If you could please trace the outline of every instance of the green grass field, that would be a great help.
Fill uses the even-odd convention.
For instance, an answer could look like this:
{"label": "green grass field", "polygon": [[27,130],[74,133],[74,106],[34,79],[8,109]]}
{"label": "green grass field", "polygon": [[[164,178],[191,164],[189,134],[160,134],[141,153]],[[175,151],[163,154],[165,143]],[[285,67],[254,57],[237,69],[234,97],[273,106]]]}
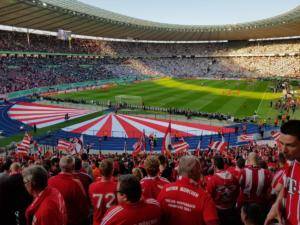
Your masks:
{"label": "green grass field", "polygon": [[[199,80],[163,78],[162,79],[147,81],[114,87],[108,90],[102,90],[102,89],[77,92],[56,95],[55,98],[66,99],[98,100],[103,101],[110,100],[115,103],[115,96],[122,95],[141,96],[145,105],[151,106],[168,107],[173,107],[187,109],[197,110],[205,112],[217,112],[229,114],[238,117],[252,116],[256,110],[261,119],[271,117],[272,121],[274,117],[278,115],[278,111],[270,107],[270,102],[280,98],[282,93],[272,93],[269,88],[275,85],[270,81],[255,81],[233,80]],[[300,113],[298,109],[294,115],[291,115],[291,118],[300,118]]]}

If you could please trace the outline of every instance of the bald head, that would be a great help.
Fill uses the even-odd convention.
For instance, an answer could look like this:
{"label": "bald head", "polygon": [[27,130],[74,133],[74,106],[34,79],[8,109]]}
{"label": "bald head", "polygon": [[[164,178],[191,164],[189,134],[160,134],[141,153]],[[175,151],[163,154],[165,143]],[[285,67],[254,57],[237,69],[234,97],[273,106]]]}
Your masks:
{"label": "bald head", "polygon": [[73,171],[75,167],[75,161],[74,157],[70,156],[65,156],[61,158],[59,164],[60,168],[62,172],[73,172]]}
{"label": "bald head", "polygon": [[194,156],[184,156],[180,159],[179,166],[179,175],[188,177],[196,181],[198,181],[201,175],[201,168],[200,161]]}
{"label": "bald head", "polygon": [[248,156],[247,163],[248,161],[248,165],[258,166],[259,160],[257,154],[253,152],[251,152]]}

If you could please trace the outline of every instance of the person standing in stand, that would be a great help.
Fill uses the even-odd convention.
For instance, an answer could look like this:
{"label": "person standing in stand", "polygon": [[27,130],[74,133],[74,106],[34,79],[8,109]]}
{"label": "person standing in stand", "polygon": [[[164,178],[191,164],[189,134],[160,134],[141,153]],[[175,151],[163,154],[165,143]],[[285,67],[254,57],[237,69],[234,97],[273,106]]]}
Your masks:
{"label": "person standing in stand", "polygon": [[218,225],[219,221],[215,204],[209,194],[200,188],[199,182],[201,175],[201,165],[199,160],[194,156],[184,156],[180,159],[179,166],[179,177],[177,181],[173,183],[165,185],[158,197],[163,213],[163,225],[180,225],[184,224],[203,225]]}
{"label": "person standing in stand", "polygon": [[23,181],[27,190],[29,194],[33,196],[34,200],[31,204],[26,210],[26,217],[27,225],[67,225],[67,216],[65,204],[63,197],[57,189],[47,186],[48,176],[47,171],[43,167],[39,166],[31,166],[25,169],[24,169],[22,173],[23,177]]}
{"label": "person standing in stand", "polygon": [[280,130],[281,134],[279,140],[281,147],[283,153],[286,159],[292,162],[290,166],[284,171],[283,176],[280,182],[282,185],[281,191],[280,191],[276,200],[268,214],[265,221],[265,225],[271,224],[275,219],[279,221],[280,224],[291,225],[296,225],[300,224],[300,214],[299,210],[300,200],[300,138],[300,120],[291,120],[286,123],[282,125]]}
{"label": "person standing in stand", "polygon": [[75,165],[75,161],[74,157],[70,156],[65,156],[60,159],[59,164],[61,171],[58,175],[51,177],[48,182],[49,186],[57,189],[62,195],[64,199],[66,206],[68,218],[68,225],[83,225],[87,224],[88,218],[89,208],[89,204],[88,197],[82,184],[80,180],[76,178],[73,174]]}
{"label": "person standing in stand", "polygon": [[237,211],[235,207],[238,195],[239,195],[239,184],[237,179],[229,172],[224,169],[224,159],[220,156],[216,156],[213,160],[215,171],[214,175],[210,179],[207,184],[206,189],[211,195],[216,205],[221,224],[225,225],[229,224],[233,225],[238,224],[238,215]]}
{"label": "person standing in stand", "polygon": [[139,182],[135,176],[131,175],[121,175],[117,187],[117,196],[119,204],[109,209],[102,220],[101,225],[127,225],[142,224],[161,225],[161,209],[158,202],[154,199],[141,199],[142,190]]}
{"label": "person standing in stand", "polygon": [[112,206],[117,204],[116,189],[117,191],[117,182],[113,180],[113,161],[110,159],[106,159],[102,160],[99,167],[101,173],[101,177],[91,184],[89,188],[89,194],[93,208],[93,225],[99,225],[106,211]]}
{"label": "person standing in stand", "polygon": [[171,183],[165,178],[158,176],[159,170],[159,161],[157,157],[158,156],[148,156],[145,161],[144,164],[147,174],[147,176],[140,181],[142,188],[142,195],[144,199],[151,198],[152,198],[156,199],[157,197],[164,185]]}

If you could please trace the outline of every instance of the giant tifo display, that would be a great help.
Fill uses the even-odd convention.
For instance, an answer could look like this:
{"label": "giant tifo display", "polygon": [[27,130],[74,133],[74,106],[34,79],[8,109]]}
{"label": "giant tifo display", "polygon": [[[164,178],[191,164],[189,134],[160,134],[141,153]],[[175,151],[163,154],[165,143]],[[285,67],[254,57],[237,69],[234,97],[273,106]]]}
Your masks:
{"label": "giant tifo display", "polygon": [[0,225],[157,225],[243,225],[300,225],[299,173],[300,152],[300,6],[280,15],[251,22],[222,25],[180,25],[147,21],[115,13],[74,0],[0,0]]}

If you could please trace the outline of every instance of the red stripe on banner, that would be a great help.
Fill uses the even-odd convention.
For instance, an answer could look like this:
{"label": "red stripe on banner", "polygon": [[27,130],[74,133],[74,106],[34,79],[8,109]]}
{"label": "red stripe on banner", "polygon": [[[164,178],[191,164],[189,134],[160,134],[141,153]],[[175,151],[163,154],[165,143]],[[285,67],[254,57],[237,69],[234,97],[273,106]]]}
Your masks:
{"label": "red stripe on banner", "polygon": [[[24,122],[34,120],[45,119],[49,118],[47,119],[56,118],[64,118],[66,113],[62,114],[54,115],[51,116],[47,115],[35,117],[29,118],[17,119],[20,121]],[[82,115],[84,114],[76,113],[68,113],[69,117],[74,116]]]}
{"label": "red stripe on banner", "polygon": [[[37,116],[39,115],[43,116],[44,115],[56,115],[61,114],[65,115],[67,113],[65,112],[48,112],[44,111],[46,112],[36,113],[31,113],[21,114],[17,114],[9,113],[9,115],[11,118],[14,117],[24,116],[37,115]],[[83,112],[81,113],[85,113],[87,112]],[[80,113],[82,112],[80,111],[79,111]],[[77,110],[76,112],[78,112]]]}
{"label": "red stripe on banner", "polygon": [[[171,124],[177,125],[181,125],[193,128],[202,129],[200,130],[205,130],[209,131],[218,132],[219,128],[223,129],[223,133],[229,133],[234,132],[234,130],[233,128],[229,128],[216,126],[212,126],[204,124],[192,123],[185,122],[179,121],[171,121]],[[171,120],[165,119],[156,119],[150,118],[153,120],[165,122],[169,122]],[[144,117],[139,116],[135,116],[138,117],[142,118]]]}
{"label": "red stripe on banner", "polygon": [[61,106],[52,105],[42,104],[30,102],[18,102],[17,105],[31,106],[44,107],[54,108],[69,109],[76,109],[74,108],[68,108]]}
{"label": "red stripe on banner", "polygon": [[106,116],[100,116],[102,117],[98,117],[100,118],[96,120],[82,126],[73,130],[70,130],[70,132],[77,133],[82,133],[86,131],[93,126],[98,123],[102,121],[105,117]]}
{"label": "red stripe on banner", "polygon": [[63,110],[59,109],[50,109],[34,108],[29,109],[27,108],[19,108],[16,107],[12,108],[8,111],[38,111],[45,112],[43,111],[48,112],[48,111],[51,112],[69,112],[78,111],[78,109],[67,109]]}
{"label": "red stripe on banner", "polygon": [[[146,126],[151,127],[151,128],[159,131],[163,133],[165,133],[166,129],[168,127],[168,123],[167,126],[165,126],[160,125],[151,123],[152,122],[143,121],[138,118],[134,118],[129,116],[123,115],[122,116],[131,120],[139,123]],[[173,128],[172,127],[173,122],[172,124],[171,122],[171,135],[175,135],[176,134],[180,136],[193,136],[192,134],[185,132],[179,131],[181,130],[177,130]],[[157,121],[159,121],[158,119]]]}
{"label": "red stripe on banner", "polygon": [[144,132],[142,132],[138,129],[127,122],[123,119],[122,118],[121,116],[117,115],[115,117],[121,125],[125,131],[128,138],[140,138],[143,133]]}
{"label": "red stripe on banner", "polygon": [[101,136],[109,136],[109,137],[111,136],[112,128],[112,114],[110,114],[107,119],[103,125],[96,134],[96,136],[100,137]]}
{"label": "red stripe on banner", "polygon": [[26,123],[30,126],[31,126],[35,125],[33,124],[38,125],[50,122],[56,121],[62,119],[60,118],[53,118],[55,119],[51,119],[38,122],[34,122]]}

